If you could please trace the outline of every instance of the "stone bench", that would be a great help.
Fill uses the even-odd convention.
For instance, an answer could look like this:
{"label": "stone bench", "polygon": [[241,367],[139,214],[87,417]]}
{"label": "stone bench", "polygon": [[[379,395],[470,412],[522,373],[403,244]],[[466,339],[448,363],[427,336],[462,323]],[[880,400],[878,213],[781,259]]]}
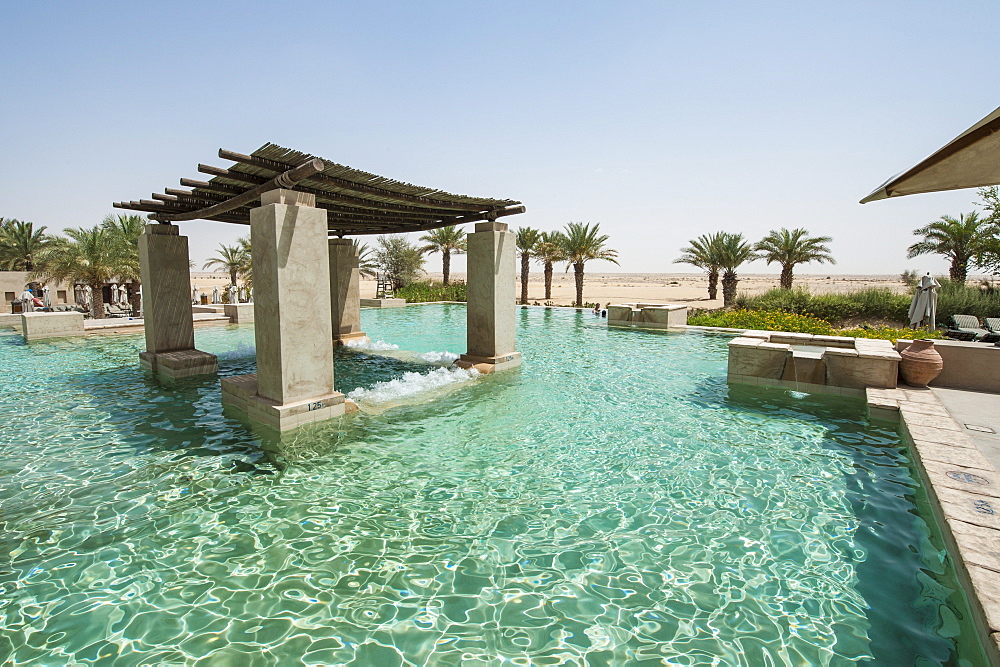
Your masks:
{"label": "stone bench", "polygon": [[662,329],[683,326],[687,324],[687,307],[683,305],[670,304],[628,303],[622,304],[609,305],[607,318],[609,326],[631,326]]}

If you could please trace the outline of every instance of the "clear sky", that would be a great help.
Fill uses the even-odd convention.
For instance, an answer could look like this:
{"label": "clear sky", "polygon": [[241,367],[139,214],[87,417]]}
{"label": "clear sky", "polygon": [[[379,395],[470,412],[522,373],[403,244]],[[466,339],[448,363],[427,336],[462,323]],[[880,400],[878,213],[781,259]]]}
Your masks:
{"label": "clear sky", "polygon": [[[717,230],[738,231],[755,240],[772,228],[804,226],[814,234],[830,235],[837,267],[805,266],[809,273],[897,273],[906,268],[943,273],[943,258],[905,259],[912,230],[941,216],[974,210],[975,190],[929,194],[859,205],[857,201],[889,177],[916,163],[1000,105],[994,89],[999,2],[561,2],[243,2],[7,2],[0,4],[4,56],[0,62],[0,214],[59,229],[98,223],[116,201],[143,198],[198,175],[196,163],[229,164],[216,157],[219,147],[248,153],[269,141],[382,175],[457,193],[519,199],[529,210],[509,223],[553,230],[570,221],[598,222],[620,254],[622,269],[597,261],[587,270],[653,272],[696,270],[673,262],[688,239]],[[219,245],[249,231],[246,227],[199,221],[181,224],[199,266]],[[768,271],[756,262],[746,272]],[[427,268],[440,271],[436,255]]]}

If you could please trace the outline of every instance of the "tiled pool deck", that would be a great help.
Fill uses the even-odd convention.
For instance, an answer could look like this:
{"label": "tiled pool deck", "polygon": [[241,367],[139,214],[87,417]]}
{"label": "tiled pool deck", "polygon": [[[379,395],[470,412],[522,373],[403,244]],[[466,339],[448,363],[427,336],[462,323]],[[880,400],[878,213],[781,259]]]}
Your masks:
{"label": "tiled pool deck", "polygon": [[912,388],[905,385],[895,389],[867,389],[867,398],[871,418],[898,421],[903,435],[911,449],[947,539],[952,543],[952,553],[958,555],[957,570],[966,578],[973,604],[980,607],[994,651],[995,660],[1000,654],[1000,477],[996,463],[1000,457],[1000,437],[995,433],[1000,417],[1000,395],[945,389]]}

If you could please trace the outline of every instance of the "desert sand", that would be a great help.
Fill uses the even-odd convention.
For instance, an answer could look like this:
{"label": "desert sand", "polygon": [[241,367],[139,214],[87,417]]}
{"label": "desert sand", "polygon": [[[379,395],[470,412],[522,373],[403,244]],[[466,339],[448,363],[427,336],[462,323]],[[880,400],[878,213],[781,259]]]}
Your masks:
{"label": "desert sand", "polygon": [[[722,308],[721,282],[717,300],[708,300],[707,275],[700,273],[585,273],[584,302],[616,303],[641,302],[686,304],[694,308]],[[906,288],[897,275],[863,275],[803,274],[795,277],[794,287],[803,287],[815,294],[851,291],[867,287],[883,287],[902,293]],[[574,274],[556,271],[553,275],[551,304],[556,305],[571,305],[575,299]],[[740,275],[737,291],[757,294],[778,287],[779,275],[775,274],[750,274]],[[528,288],[529,303],[545,304],[543,274],[534,272],[529,275]],[[361,288],[362,296],[366,296],[366,288],[374,295],[375,283],[364,281]],[[427,278],[438,281],[442,278],[441,273],[429,273]],[[465,280],[465,273],[455,273],[453,279]],[[519,279],[516,293],[520,294]]]}
{"label": "desert sand", "polygon": [[[701,273],[595,273],[585,273],[584,302],[616,303],[639,302],[668,303],[683,303],[695,308],[722,308],[721,284],[717,300],[708,300],[706,275]],[[807,288],[813,294],[850,291],[867,287],[883,287],[901,293],[906,289],[897,275],[800,274],[795,277],[795,286]],[[575,298],[574,275],[560,271],[554,272],[553,279],[551,305],[571,305]],[[737,291],[756,294],[778,287],[778,274],[741,274]],[[229,282],[228,273],[191,272],[191,284],[211,296],[212,287],[219,286],[222,290]],[[542,272],[531,272],[529,279],[529,303],[545,304]],[[361,280],[360,290],[362,298],[374,298],[376,290],[375,280]],[[423,278],[440,282],[442,273],[429,272]],[[466,273],[452,273],[453,280],[466,280]],[[520,295],[520,284],[516,287]]]}

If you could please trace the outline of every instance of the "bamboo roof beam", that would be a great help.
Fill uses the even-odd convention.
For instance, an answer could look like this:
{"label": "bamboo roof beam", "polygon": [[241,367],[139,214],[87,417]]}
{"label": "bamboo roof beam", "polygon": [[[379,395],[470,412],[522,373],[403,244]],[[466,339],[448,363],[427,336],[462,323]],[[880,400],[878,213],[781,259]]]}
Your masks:
{"label": "bamboo roof beam", "polygon": [[198,210],[175,214],[155,214],[155,219],[164,223],[210,218],[242,206],[257,199],[265,192],[279,188],[293,188],[298,182],[306,179],[322,171],[324,164],[320,159],[314,158],[298,166],[285,172],[254,188],[223,202]]}
{"label": "bamboo roof beam", "polygon": [[[334,177],[322,173],[318,173],[310,177],[312,181],[345,189],[358,193],[368,194],[396,201],[412,203],[432,208],[440,207],[466,211],[482,211],[484,207],[480,205],[446,201],[433,198],[397,192],[345,179]],[[292,166],[269,159],[254,156],[250,156],[223,149],[218,149],[220,158],[276,172],[282,172]]]}
{"label": "bamboo roof beam", "polygon": [[[305,186],[300,183],[293,189],[308,194],[312,194],[321,199],[335,203],[341,203],[379,210],[406,212],[427,212],[426,208],[365,199]],[[268,181],[264,177],[199,163],[196,169],[202,173],[250,184],[259,184]],[[437,210],[450,211],[455,214],[461,213],[463,209],[456,209],[446,206],[442,206]],[[217,183],[211,183],[215,185],[224,185],[228,187],[236,187],[227,184]]]}

